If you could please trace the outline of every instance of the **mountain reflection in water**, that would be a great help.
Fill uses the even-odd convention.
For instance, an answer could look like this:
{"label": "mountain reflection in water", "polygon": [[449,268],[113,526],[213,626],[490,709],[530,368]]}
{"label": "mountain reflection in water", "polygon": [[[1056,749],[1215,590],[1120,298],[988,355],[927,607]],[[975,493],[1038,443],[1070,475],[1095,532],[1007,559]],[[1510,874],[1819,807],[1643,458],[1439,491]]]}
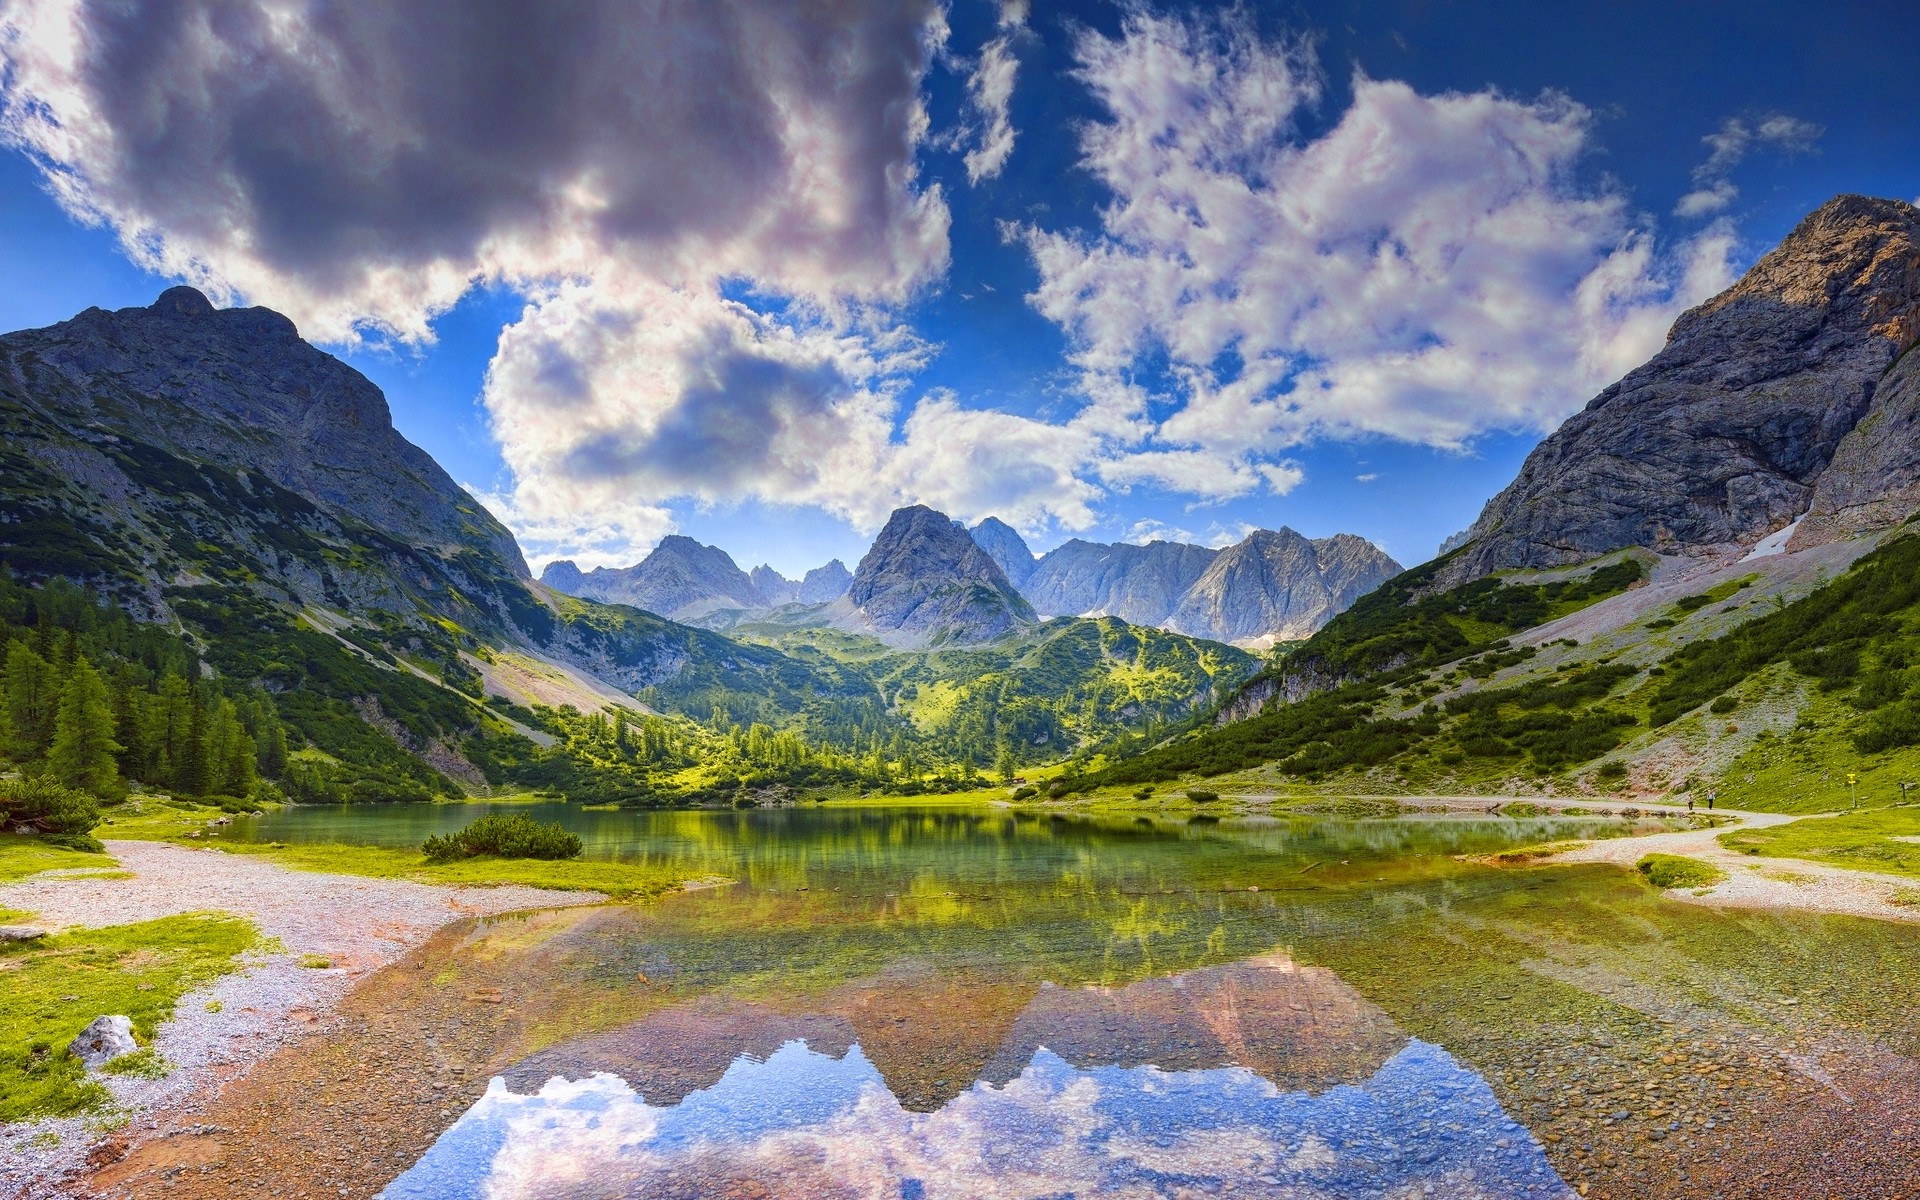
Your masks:
{"label": "mountain reflection in water", "polygon": [[1272,956],[1109,989],[997,984],[906,968],[843,988],[797,1013],[710,997],[663,1010],[627,1028],[541,1053],[508,1072],[383,1194],[391,1200],[593,1197],[927,1200],[1016,1197],[1570,1197],[1531,1134],[1505,1114],[1487,1084],[1440,1048],[1411,1038],[1331,973]]}

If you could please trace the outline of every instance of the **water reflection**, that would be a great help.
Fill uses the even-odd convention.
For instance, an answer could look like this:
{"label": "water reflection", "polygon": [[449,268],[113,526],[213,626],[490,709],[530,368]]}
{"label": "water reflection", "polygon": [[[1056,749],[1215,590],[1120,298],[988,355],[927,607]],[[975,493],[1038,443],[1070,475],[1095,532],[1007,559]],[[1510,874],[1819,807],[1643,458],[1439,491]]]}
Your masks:
{"label": "water reflection", "polygon": [[1410,1037],[1334,975],[1275,955],[1111,988],[969,980],[907,967],[814,998],[804,1011],[708,996],[663,1009],[630,1026],[543,1052],[506,1074],[385,1195],[396,1200],[575,1196],[865,1198],[1276,1196],[1307,1198],[1378,1196],[1566,1197],[1569,1193],[1530,1134],[1506,1114],[1485,1082],[1442,1049]]}

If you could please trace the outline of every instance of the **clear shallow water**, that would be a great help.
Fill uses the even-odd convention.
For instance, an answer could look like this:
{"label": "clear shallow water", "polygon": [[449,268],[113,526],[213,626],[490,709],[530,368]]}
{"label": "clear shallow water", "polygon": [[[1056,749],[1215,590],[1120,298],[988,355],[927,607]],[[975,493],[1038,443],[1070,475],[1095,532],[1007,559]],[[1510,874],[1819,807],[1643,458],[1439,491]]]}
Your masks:
{"label": "clear shallow water", "polygon": [[[1717,1169],[1751,1181],[1755,1130],[1805,1120],[1818,1152],[1862,1145],[1860,1122],[1891,1108],[1873,1080],[1909,1079],[1917,1039],[1907,1000],[1920,986],[1914,930],[1870,922],[1722,913],[1664,898],[1614,868],[1488,869],[1451,856],[1620,828],[1614,821],[1460,819],[1227,821],[1207,825],[1035,819],[996,811],[844,809],[733,813],[594,813],[514,807],[580,830],[594,856],[653,859],[741,880],[738,885],[536,922],[483,924],[416,976],[415,994],[497,988],[509,1020],[471,1091],[432,1146],[388,1187],[391,1197],[567,1197],[1562,1196],[1579,1181],[1616,1196],[1751,1195],[1714,1178]],[[292,810],[232,827],[237,837],[401,843],[471,820],[475,806],[424,809]]]}

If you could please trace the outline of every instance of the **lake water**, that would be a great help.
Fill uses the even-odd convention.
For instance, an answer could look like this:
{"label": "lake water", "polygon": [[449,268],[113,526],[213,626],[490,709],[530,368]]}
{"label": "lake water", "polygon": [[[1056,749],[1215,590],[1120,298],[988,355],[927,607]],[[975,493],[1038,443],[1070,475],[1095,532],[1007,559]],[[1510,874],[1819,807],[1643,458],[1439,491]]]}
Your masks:
{"label": "lake water", "polygon": [[[516,805],[511,810],[567,823],[595,857],[653,861],[739,882],[647,904],[477,925],[404,982],[421,1005],[475,1001],[433,1045],[435,1055],[485,1063],[425,1149],[397,1167],[383,1194],[398,1198],[633,1197],[1485,1197],[1644,1196],[1888,1194],[1919,1150],[1900,1106],[1917,1094],[1912,1010],[1920,938],[1904,927],[1838,919],[1730,914],[1659,896],[1626,872],[1604,867],[1495,868],[1457,859],[1515,845],[1619,831],[1621,819],[1083,820],[948,808],[632,813]],[[289,810],[235,823],[227,837],[404,845],[469,822],[485,805]],[[1868,1145],[1879,1191],[1838,1191],[1820,1159]],[[1751,1190],[1772,1171],[1789,1190]],[[1824,1181],[1820,1192],[1791,1190],[1794,1178]]]}

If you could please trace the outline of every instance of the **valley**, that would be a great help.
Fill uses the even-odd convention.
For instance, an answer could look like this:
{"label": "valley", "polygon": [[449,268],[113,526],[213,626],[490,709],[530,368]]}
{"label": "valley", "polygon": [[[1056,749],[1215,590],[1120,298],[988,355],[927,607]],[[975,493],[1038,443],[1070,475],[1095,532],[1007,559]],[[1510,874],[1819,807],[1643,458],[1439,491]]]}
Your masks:
{"label": "valley", "polygon": [[[1902,1001],[1920,927],[1920,497],[1907,482],[1920,306],[1920,209],[1846,196],[1824,205],[1725,294],[1681,316],[1665,348],[1548,437],[1459,540],[1406,571],[1362,537],[1259,529],[1225,545],[1068,541],[1040,555],[997,517],[966,524],[921,503],[893,510],[851,570],[836,559],[794,580],[678,534],[626,569],[550,562],[536,580],[507,526],[394,429],[382,392],[267,309],[219,309],[193,289],[0,339],[0,999],[34,1016],[0,1044],[0,1182],[33,1196],[301,1194],[455,1197],[602,1172],[640,1195],[936,1195],[942,1171],[1022,1196],[1164,1184],[1333,1196],[1431,1185],[1496,1197],[1800,1195],[1829,1182],[1835,1138],[1866,1144],[1845,1195],[1916,1186],[1904,1117],[1920,1076]],[[92,1067],[67,1045],[97,1017],[125,1017],[122,1052]],[[615,1113],[636,1133],[615,1146],[584,1114]],[[1163,1132],[1150,1148],[1123,1139],[1143,1121]],[[1215,1118],[1245,1152],[1221,1159]]]}

